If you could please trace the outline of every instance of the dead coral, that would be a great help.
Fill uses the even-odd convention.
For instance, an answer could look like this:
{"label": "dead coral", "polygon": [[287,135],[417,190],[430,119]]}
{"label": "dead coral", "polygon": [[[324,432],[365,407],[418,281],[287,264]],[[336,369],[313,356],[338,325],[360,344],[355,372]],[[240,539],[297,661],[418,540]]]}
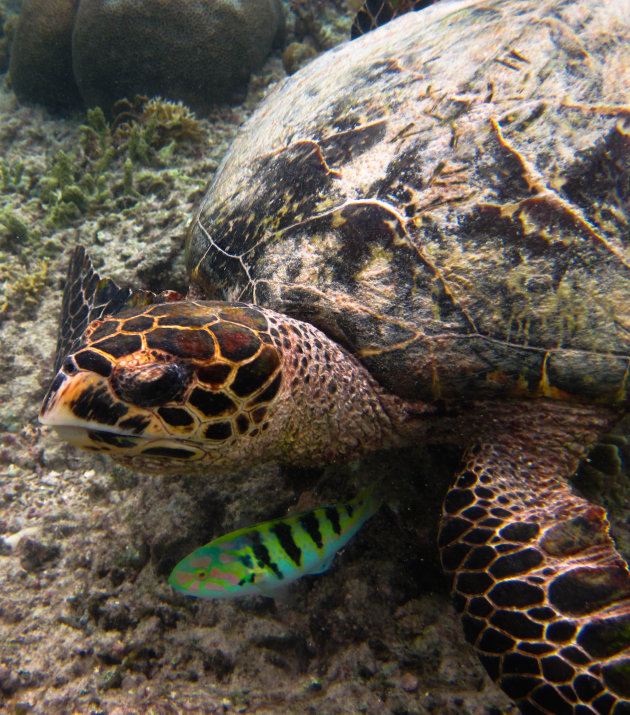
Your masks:
{"label": "dead coral", "polygon": [[301,43],[306,37],[312,41],[317,50],[326,50],[341,42],[350,38],[350,26],[355,12],[346,4],[345,0],[338,0],[332,3],[323,3],[319,0],[290,0],[289,6],[295,17],[295,39]]}

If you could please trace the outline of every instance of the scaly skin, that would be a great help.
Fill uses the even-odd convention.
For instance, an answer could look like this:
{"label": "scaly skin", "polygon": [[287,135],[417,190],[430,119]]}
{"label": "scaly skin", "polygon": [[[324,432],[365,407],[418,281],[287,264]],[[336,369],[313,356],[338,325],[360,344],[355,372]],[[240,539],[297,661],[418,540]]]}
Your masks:
{"label": "scaly skin", "polygon": [[587,445],[606,424],[606,414],[602,410],[546,404],[531,421],[496,433],[492,442],[482,442],[469,449],[464,468],[446,497],[439,539],[443,567],[452,574],[455,605],[462,614],[465,636],[476,648],[488,672],[525,713],[630,713],[630,577],[627,564],[614,548],[605,511],[574,494],[567,481],[582,453],[575,440],[582,437]]}

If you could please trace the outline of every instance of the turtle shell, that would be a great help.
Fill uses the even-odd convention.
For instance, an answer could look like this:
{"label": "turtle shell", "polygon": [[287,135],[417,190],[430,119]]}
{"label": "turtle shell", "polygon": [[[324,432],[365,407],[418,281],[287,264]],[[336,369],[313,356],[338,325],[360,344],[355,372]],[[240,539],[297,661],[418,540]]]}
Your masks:
{"label": "turtle shell", "polygon": [[254,302],[315,324],[361,359],[380,383],[399,396],[418,399],[544,396],[608,404],[626,403],[630,348],[630,46],[627,38],[630,0],[550,0],[536,4],[528,0],[443,2],[401,17],[367,35],[329,51],[279,86],[248,121],[221,166],[189,231],[186,257],[192,277],[211,298]]}

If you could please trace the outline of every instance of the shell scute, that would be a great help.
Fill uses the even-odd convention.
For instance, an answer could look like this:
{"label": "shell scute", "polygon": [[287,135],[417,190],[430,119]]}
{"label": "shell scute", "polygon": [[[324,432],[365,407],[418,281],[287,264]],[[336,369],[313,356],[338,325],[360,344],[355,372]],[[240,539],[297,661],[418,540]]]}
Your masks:
{"label": "shell scute", "polygon": [[254,356],[260,348],[261,342],[257,334],[244,328],[240,325],[236,325],[228,322],[223,322],[217,324],[212,327],[212,332],[218,344],[220,353],[223,358],[237,363]]}
{"label": "shell scute", "polygon": [[248,306],[233,305],[229,307],[223,307],[218,314],[221,319],[232,322],[261,331],[266,331],[268,328],[268,323],[263,313]]}
{"label": "shell scute", "polygon": [[175,327],[169,328],[156,328],[147,332],[145,336],[147,346],[151,349],[160,350],[176,357],[185,358],[210,359],[214,353],[215,349],[213,337],[208,331],[201,329],[190,329]]}
{"label": "shell scute", "polygon": [[614,70],[630,63],[628,43],[609,43],[596,28],[606,26],[623,34],[611,0],[579,19],[560,2],[554,22],[525,0],[491,0],[482,7],[468,3],[434,6],[429,24],[425,13],[412,13],[366,37],[325,54],[274,95],[236,141],[188,233],[187,257],[194,278],[217,298],[248,300],[314,324],[356,355],[384,387],[407,399],[542,396],[607,404],[628,402],[626,385],[630,351],[630,134],[628,73]]}

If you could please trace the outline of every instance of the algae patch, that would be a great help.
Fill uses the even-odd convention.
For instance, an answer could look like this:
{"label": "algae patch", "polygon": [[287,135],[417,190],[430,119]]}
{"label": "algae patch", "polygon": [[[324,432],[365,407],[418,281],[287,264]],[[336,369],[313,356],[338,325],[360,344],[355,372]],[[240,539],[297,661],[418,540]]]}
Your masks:
{"label": "algae patch", "polygon": [[122,217],[129,218],[130,210],[139,217],[149,201],[154,211],[155,199],[166,199],[177,187],[197,193],[205,183],[207,176],[191,177],[186,170],[191,158],[200,154],[199,143],[208,138],[207,124],[182,104],[155,98],[138,97],[133,103],[119,103],[110,123],[99,107],[87,111],[84,122],[60,121],[41,129],[52,134],[47,156],[37,152],[34,145],[23,146],[0,159],[0,321],[9,315],[21,319],[30,315],[41,291],[49,282],[46,260],[55,258],[77,240],[77,230],[81,225],[81,234],[96,232],[103,226]]}

